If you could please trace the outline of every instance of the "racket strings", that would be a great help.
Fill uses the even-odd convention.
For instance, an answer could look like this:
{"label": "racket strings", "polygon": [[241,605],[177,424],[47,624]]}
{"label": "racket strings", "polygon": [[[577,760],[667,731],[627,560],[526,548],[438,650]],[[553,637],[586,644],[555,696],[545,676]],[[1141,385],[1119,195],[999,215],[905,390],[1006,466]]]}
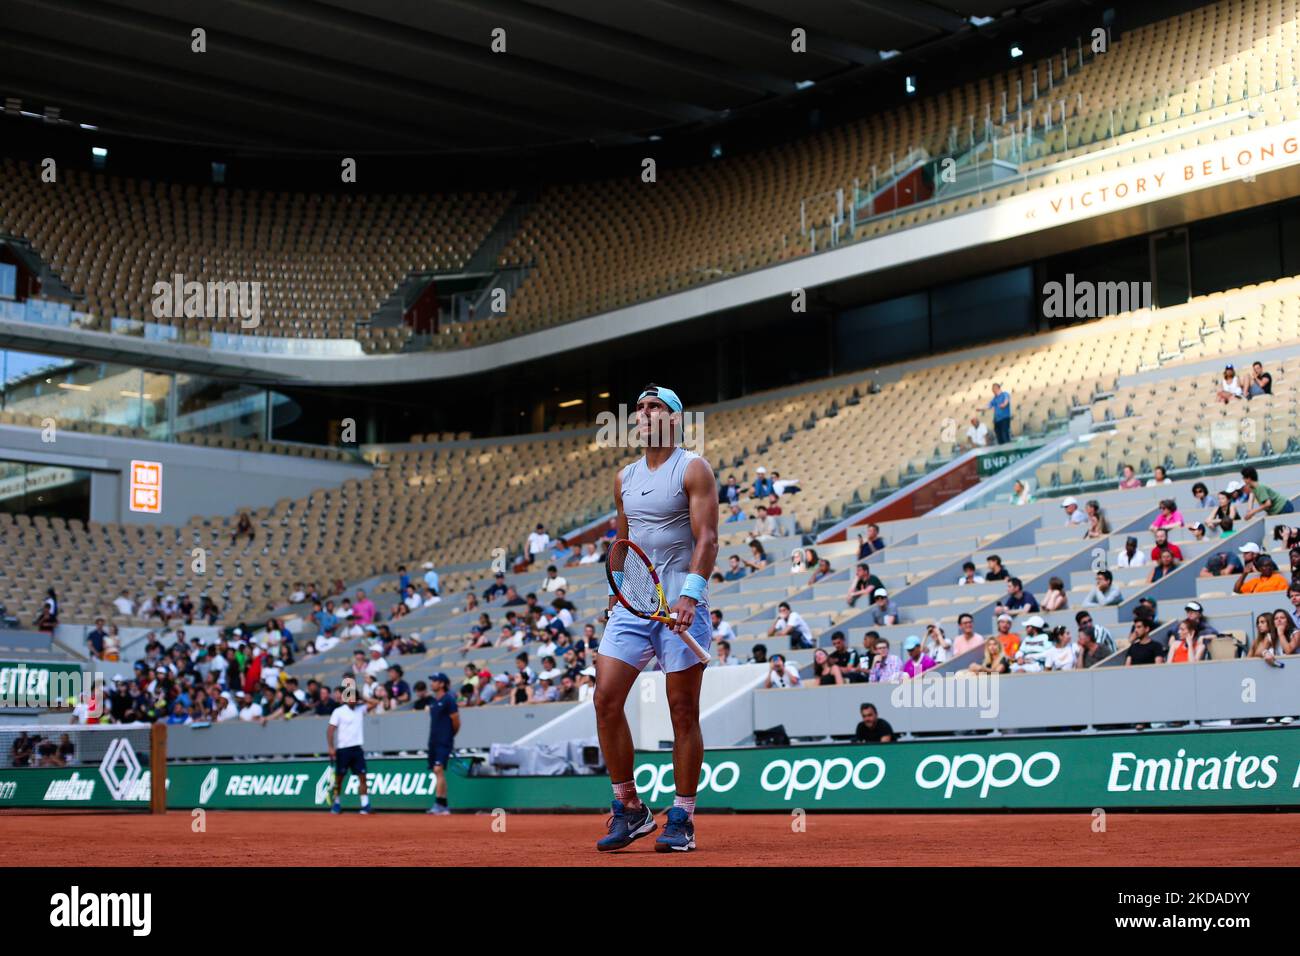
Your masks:
{"label": "racket strings", "polygon": [[657,613],[660,609],[659,593],[652,571],[639,554],[633,552],[625,545],[620,544],[611,549],[608,559],[610,570],[622,572],[622,579],[618,586],[619,593],[628,604],[637,610],[646,613]]}

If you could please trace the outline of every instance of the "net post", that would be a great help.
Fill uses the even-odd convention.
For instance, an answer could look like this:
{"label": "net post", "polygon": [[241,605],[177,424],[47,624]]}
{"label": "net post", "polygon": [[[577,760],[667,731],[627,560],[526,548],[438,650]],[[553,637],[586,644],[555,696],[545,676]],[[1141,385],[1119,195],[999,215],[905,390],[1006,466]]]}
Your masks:
{"label": "net post", "polygon": [[165,814],[167,809],[167,725],[161,721],[151,725],[150,738],[150,762],[151,780],[150,813],[155,814]]}

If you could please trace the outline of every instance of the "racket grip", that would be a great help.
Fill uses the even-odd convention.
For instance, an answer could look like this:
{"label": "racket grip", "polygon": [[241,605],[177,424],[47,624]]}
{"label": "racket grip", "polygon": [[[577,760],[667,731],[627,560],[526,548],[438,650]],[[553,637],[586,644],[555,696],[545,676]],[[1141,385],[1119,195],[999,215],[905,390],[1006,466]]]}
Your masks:
{"label": "racket grip", "polygon": [[710,654],[700,647],[698,643],[688,634],[682,632],[681,638],[702,663],[707,664],[711,659]]}

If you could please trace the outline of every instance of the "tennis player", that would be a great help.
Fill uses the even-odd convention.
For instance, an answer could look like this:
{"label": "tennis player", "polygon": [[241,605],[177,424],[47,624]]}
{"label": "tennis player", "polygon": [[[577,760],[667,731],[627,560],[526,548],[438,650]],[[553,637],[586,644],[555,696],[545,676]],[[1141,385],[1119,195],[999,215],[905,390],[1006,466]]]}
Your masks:
{"label": "tennis player", "polygon": [[335,779],[332,791],[331,813],[341,813],[341,794],[349,770],[358,776],[361,806],[360,813],[368,815],[371,811],[368,790],[367,769],[364,753],[364,721],[368,708],[364,701],[355,700],[356,692],[355,684],[346,683],[336,688],[343,702],[331,713],[327,728],[327,746],[330,759],[335,765]]}
{"label": "tennis player", "polygon": [[703,755],[703,744],[699,721],[699,701],[704,665],[679,635],[688,632],[706,652],[713,634],[707,603],[707,576],[714,568],[718,547],[718,494],[712,469],[704,459],[680,447],[683,404],[673,390],[651,384],[642,391],[636,405],[636,426],[646,454],[620,471],[615,484],[618,537],[641,547],[657,571],[675,623],[670,625],[640,618],[618,603],[610,587],[608,622],[597,649],[595,703],[599,739],[615,795],[607,835],[596,843],[599,851],[619,850],[658,828],[652,812],[638,797],[634,780],[634,745],[623,707],[630,689],[653,656],[665,673],[668,702],[674,733],[673,759],[676,795],[655,850],[665,852],[695,850],[694,808]]}

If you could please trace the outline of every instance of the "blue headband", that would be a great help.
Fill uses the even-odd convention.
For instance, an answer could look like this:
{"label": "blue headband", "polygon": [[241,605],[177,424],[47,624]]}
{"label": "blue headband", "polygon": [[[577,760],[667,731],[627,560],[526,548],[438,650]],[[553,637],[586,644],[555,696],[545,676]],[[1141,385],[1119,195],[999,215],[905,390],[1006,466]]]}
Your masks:
{"label": "blue headband", "polygon": [[656,386],[647,389],[638,396],[638,403],[648,397],[658,398],[674,412],[679,413],[683,411],[683,405],[680,399],[674,391],[665,387]]}

